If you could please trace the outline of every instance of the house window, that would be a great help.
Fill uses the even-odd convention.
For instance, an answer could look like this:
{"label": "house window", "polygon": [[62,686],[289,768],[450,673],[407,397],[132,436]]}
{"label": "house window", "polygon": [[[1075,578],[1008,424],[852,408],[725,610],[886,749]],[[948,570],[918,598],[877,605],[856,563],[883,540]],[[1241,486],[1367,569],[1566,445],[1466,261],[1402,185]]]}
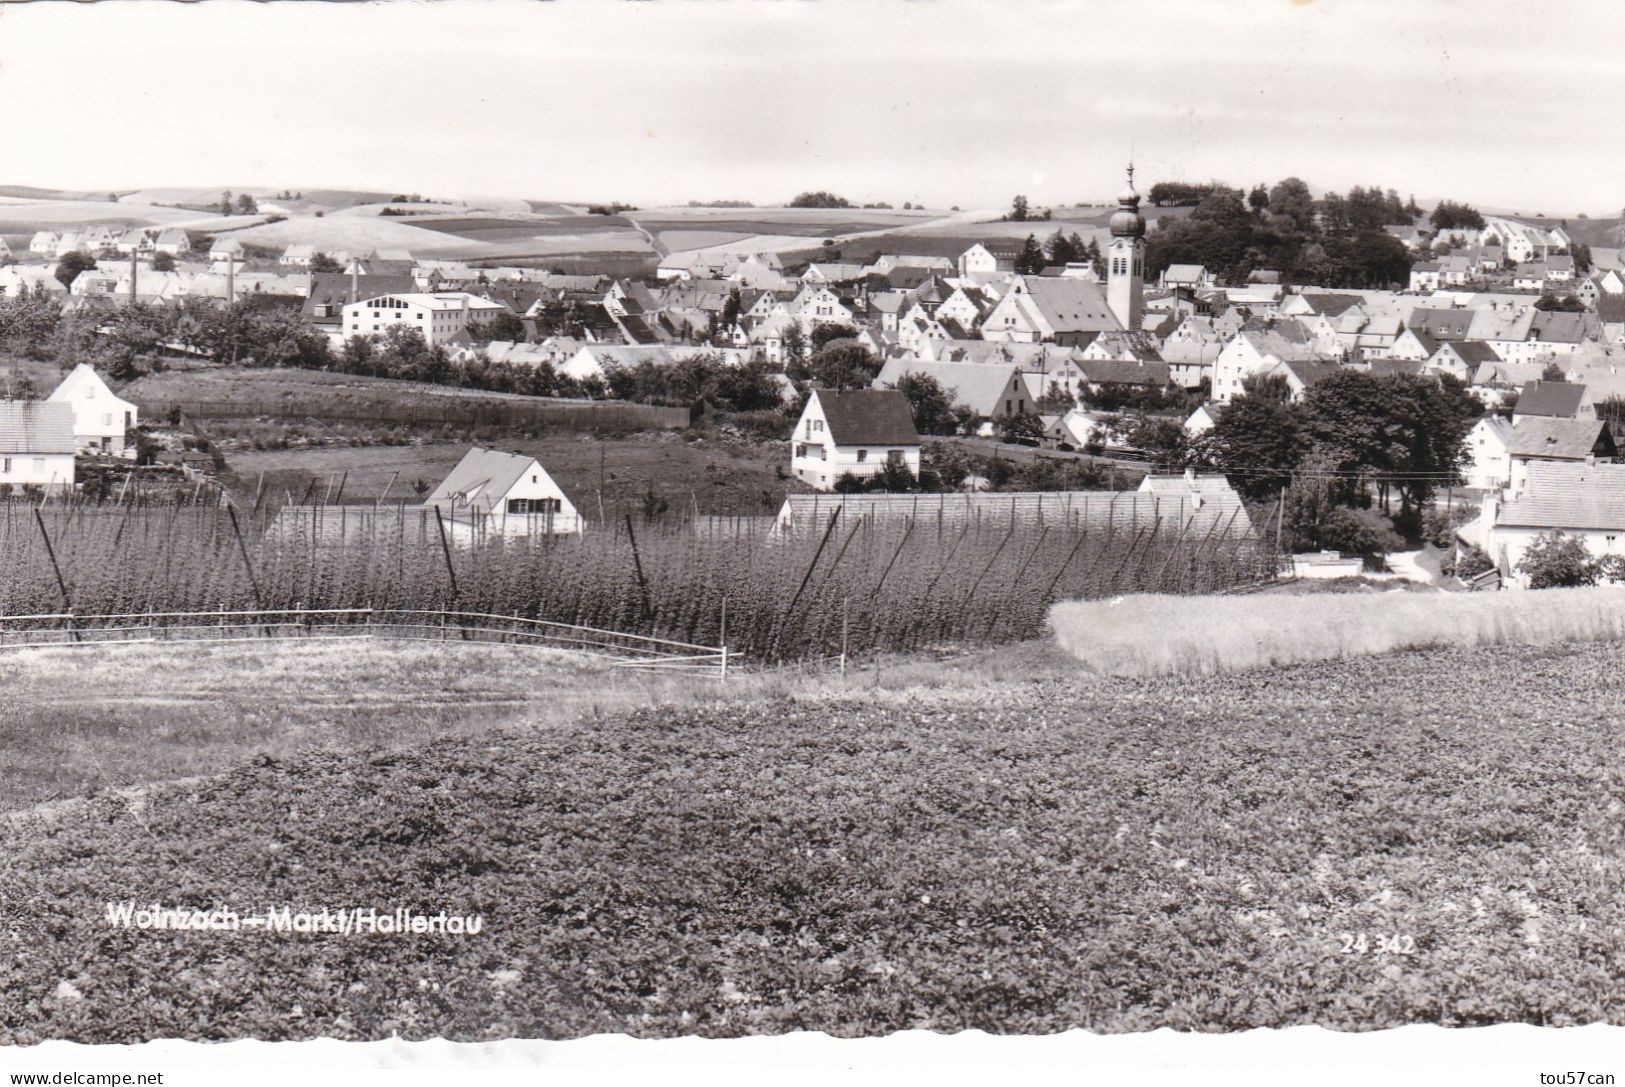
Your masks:
{"label": "house window", "polygon": [[561,511],[561,501],[556,498],[542,498],[530,499],[515,498],[507,500],[507,513],[518,515],[541,515],[556,514]]}
{"label": "house window", "polygon": [[905,450],[897,449],[887,451],[887,463],[892,466],[901,466],[905,464]]}
{"label": "house window", "polygon": [[857,463],[866,463],[867,461],[868,449],[858,449],[856,455]]}
{"label": "house window", "polygon": [[12,472],[12,459],[8,457],[0,459],[0,473],[9,474]]}

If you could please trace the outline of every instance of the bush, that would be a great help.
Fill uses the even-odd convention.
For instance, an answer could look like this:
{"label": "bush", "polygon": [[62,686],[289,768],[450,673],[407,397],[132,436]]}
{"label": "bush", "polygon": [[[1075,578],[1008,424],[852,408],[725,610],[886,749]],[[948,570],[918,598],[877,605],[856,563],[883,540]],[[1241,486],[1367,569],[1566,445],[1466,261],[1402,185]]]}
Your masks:
{"label": "bush", "polygon": [[1517,569],[1528,576],[1530,588],[1537,589],[1595,585],[1600,570],[1582,539],[1554,531],[1542,535],[1527,549]]}

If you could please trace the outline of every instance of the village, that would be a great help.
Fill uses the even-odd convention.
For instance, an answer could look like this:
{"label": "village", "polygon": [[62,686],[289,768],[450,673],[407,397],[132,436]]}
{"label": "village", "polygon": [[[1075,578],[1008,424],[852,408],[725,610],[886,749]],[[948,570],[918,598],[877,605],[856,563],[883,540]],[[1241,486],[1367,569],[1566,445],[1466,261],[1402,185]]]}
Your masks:
{"label": "village", "polygon": [[[1625,392],[1625,269],[1600,265],[1568,232],[1444,203],[1431,217],[1406,207],[1380,239],[1406,256],[1409,281],[1376,289],[1283,282],[1281,272],[1254,268],[1238,283],[1201,264],[1168,263],[1147,275],[1147,253],[1165,232],[1146,225],[1175,186],[1152,186],[1158,204],[1145,208],[1131,171],[1116,206],[1089,240],[1035,223],[1028,238],[973,242],[952,256],[889,251],[858,261],[788,263],[772,250],[673,251],[643,277],[414,258],[407,250],[326,253],[301,243],[276,251],[178,227],[39,231],[5,252],[0,281],[14,344],[29,306],[88,331],[87,362],[74,363],[49,395],[0,400],[0,486],[23,495],[75,489],[75,457],[139,459],[207,475],[212,459],[189,440],[140,451],[141,408],[109,387],[152,368],[262,366],[253,340],[224,349],[196,330],[225,313],[283,322],[318,359],[292,358],[281,365],[347,369],[391,351],[420,359],[409,372],[371,371],[569,398],[778,412],[788,488],[776,522],[784,525],[804,493],[892,492],[866,516],[916,509],[920,491],[955,491],[966,508],[993,506],[1023,483],[988,479],[979,460],[945,484],[921,450],[943,440],[980,454],[1052,458],[1076,469],[1111,465],[1117,486],[1180,494],[1190,504],[1227,477],[1243,495],[1239,528],[1299,554],[1281,569],[1305,578],[1393,573],[1428,581],[1430,570],[1384,565],[1382,554],[1413,549],[1366,513],[1383,468],[1248,461],[1239,400],[1264,397],[1299,406],[1351,376],[1434,384],[1470,398],[1472,422],[1447,436],[1460,449],[1386,470],[1422,482],[1434,545],[1450,553],[1441,570],[1477,587],[1530,585],[1524,552],[1555,534],[1581,542],[1593,565],[1624,551],[1625,470],[1612,467]],[[467,537],[578,534],[591,522],[534,457],[476,447],[423,499]],[[1365,521],[1347,531],[1298,524],[1295,482],[1351,481],[1338,489]],[[141,325],[143,354],[108,366],[97,350],[127,338]],[[1079,494],[1112,487],[1082,473],[1027,489]],[[1233,193],[1207,187],[1184,225]],[[227,196],[221,211],[283,211]],[[1314,216],[1342,215],[1340,197],[1318,204]],[[1278,205],[1298,195],[1290,181],[1275,188]],[[1259,216],[1269,201],[1261,186],[1249,198]]]}

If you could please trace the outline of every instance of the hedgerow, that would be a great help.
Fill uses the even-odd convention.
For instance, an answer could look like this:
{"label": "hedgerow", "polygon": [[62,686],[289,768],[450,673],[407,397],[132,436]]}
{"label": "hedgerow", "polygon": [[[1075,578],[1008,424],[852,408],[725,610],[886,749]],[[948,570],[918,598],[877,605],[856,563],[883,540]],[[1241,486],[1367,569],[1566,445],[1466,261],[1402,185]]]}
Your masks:
{"label": "hedgerow", "polygon": [[[1395,656],[1209,679],[1003,682],[981,689],[674,708],[394,752],[311,753],[125,799],[109,794],[0,821],[1,1043],[192,1038],[567,1037],[599,1032],[722,1036],[803,1029],[862,1036],[910,1028],[1034,1033],[1063,1030],[1232,1029],[1308,1024],[1360,1030],[1412,1023],[1625,1023],[1625,859],[1617,645],[1561,650],[1504,649]],[[114,931],[103,920],[106,901],[127,899],[206,907],[394,906],[484,914],[478,938],[298,936]]]}

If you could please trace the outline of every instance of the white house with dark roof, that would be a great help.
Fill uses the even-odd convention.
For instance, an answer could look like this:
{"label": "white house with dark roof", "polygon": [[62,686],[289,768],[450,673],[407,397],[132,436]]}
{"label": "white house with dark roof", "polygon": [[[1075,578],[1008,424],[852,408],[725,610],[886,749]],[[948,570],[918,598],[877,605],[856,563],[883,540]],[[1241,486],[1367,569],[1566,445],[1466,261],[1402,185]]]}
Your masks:
{"label": "white house with dark roof", "polygon": [[438,509],[449,530],[463,541],[495,537],[579,534],[583,525],[574,505],[537,460],[530,455],[473,447],[425,501],[424,508]]}
{"label": "white house with dark roof", "polygon": [[916,478],[920,469],[921,440],[914,425],[907,400],[901,392],[885,389],[841,391],[814,389],[792,433],[792,474],[817,490],[830,490],[844,474],[862,478],[880,474],[890,465],[901,466]]}
{"label": "white house with dark roof", "polygon": [[83,452],[133,458],[138,450],[129,436],[137,424],[138,410],[136,405],[117,396],[89,364],[79,363],[64,379],[46,400],[51,403],[67,404],[74,414],[73,433],[77,449]]}
{"label": "white house with dark roof", "polygon": [[1499,492],[1486,496],[1479,520],[1462,528],[1460,535],[1484,548],[1501,573],[1504,585],[1527,588],[1528,577],[1518,569],[1527,550],[1539,536],[1555,531],[1582,540],[1593,558],[1625,554],[1625,464],[1554,461],[1529,465],[1525,488],[1507,501]]}
{"label": "white house with dark roof", "polygon": [[1530,471],[1534,465],[1553,462],[1574,463],[1593,463],[1598,460],[1612,460],[1618,451],[1608,427],[1602,420],[1537,417],[1527,417],[1516,420],[1507,436],[1506,451],[1509,464],[1508,485],[1512,494],[1516,495],[1527,489]]}
{"label": "white house with dark roof", "polygon": [[27,400],[0,400],[0,487],[13,488],[36,486],[51,490],[71,489],[75,482],[75,460],[74,415],[71,407],[59,402]]}

